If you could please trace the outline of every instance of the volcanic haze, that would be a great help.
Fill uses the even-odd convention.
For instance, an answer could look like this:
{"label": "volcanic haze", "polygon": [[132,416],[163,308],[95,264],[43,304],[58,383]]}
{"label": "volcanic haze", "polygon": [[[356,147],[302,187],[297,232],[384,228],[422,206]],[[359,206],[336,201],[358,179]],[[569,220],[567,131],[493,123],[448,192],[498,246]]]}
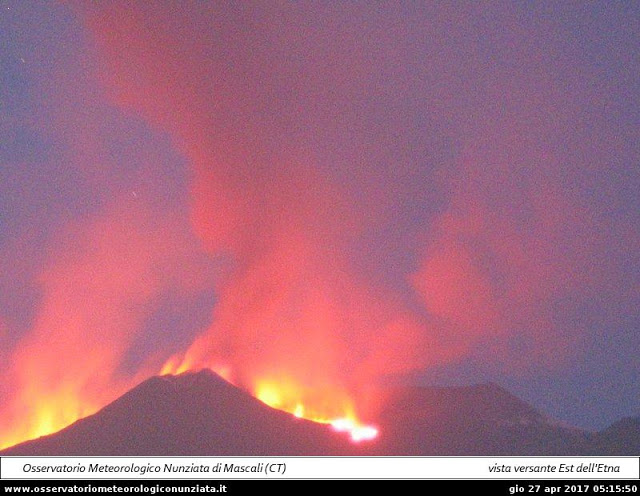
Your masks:
{"label": "volcanic haze", "polygon": [[500,383],[553,417],[593,431],[640,412],[640,289],[639,49],[640,9],[637,5],[276,3],[97,1],[42,4],[9,1],[1,16],[0,155],[0,399],[0,448],[58,430],[99,410],[148,377],[209,369],[276,409],[324,423],[342,421],[364,429],[380,424],[390,400],[381,384],[467,384],[480,381]]}

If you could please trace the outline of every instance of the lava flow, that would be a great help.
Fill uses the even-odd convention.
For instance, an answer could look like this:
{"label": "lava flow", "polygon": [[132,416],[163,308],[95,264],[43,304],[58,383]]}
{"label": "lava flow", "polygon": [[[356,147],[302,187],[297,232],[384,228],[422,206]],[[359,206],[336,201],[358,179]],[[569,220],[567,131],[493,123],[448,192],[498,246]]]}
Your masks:
{"label": "lava flow", "polygon": [[[318,395],[303,395],[295,388],[280,382],[274,382],[260,381],[257,385],[254,392],[256,398],[271,407],[290,413],[299,418],[303,418],[317,423],[330,424],[335,431],[348,433],[352,442],[372,441],[378,436],[379,432],[375,426],[365,424],[356,417],[353,406],[349,400],[342,395],[338,395],[338,401],[319,401]],[[294,398],[307,397],[304,401]],[[317,405],[312,408],[308,405]]]}

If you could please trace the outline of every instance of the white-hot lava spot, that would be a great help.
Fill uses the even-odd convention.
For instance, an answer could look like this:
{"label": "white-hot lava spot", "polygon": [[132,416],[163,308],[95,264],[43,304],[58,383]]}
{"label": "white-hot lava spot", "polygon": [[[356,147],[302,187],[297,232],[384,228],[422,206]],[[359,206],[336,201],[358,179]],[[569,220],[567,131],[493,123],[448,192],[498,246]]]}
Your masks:
{"label": "white-hot lava spot", "polygon": [[360,424],[348,418],[340,418],[342,419],[337,419],[331,422],[333,429],[339,432],[347,432],[350,434],[351,440],[355,442],[370,441],[374,439],[378,436],[379,432],[377,428],[373,426]]}

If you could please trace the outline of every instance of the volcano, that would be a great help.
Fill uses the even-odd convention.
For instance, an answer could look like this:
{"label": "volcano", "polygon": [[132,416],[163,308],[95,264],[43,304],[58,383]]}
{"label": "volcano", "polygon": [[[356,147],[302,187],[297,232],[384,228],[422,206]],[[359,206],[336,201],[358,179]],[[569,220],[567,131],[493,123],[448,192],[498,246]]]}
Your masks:
{"label": "volcano", "polygon": [[56,433],[19,444],[2,451],[0,455],[99,456],[107,455],[136,456],[219,456],[374,455],[476,455],[481,456],[534,455],[540,456],[561,455],[636,455],[640,440],[639,419],[622,421],[599,433],[592,433],[559,425],[499,386],[491,384],[452,388],[414,387],[386,388],[382,393],[384,400],[378,418],[380,436],[371,442],[353,443],[344,433],[336,432],[331,426],[317,423],[271,408],[209,370],[150,378],[95,414],[80,420]]}
{"label": "volcano", "polygon": [[176,376],[168,375],[150,378],[95,414],[80,420],[57,433],[17,445],[4,451],[5,455],[92,455],[96,456],[135,455],[159,456],[166,455],[301,455],[342,453],[355,454],[355,446],[351,446],[345,436],[333,431],[330,426],[300,419],[290,414],[271,408],[209,370],[203,370],[196,373],[186,373]]}

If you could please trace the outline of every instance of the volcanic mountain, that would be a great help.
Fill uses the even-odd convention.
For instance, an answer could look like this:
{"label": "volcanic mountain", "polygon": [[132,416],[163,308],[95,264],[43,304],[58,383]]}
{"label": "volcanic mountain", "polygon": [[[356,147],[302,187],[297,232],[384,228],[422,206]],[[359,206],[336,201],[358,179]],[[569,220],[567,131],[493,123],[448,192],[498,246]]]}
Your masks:
{"label": "volcanic mountain", "polygon": [[590,445],[588,433],[559,425],[504,389],[493,383],[461,387],[405,387],[391,390],[381,415],[380,425],[385,437],[380,441],[388,443],[380,448],[389,455],[474,456],[574,455],[585,453]]}
{"label": "volcanic mountain", "polygon": [[599,433],[595,441],[594,453],[604,455],[623,455],[638,456],[640,453],[640,416],[625,418],[616,422],[606,429]]}
{"label": "volcanic mountain", "polygon": [[590,433],[558,425],[500,387],[492,384],[453,388],[401,387],[385,389],[383,406],[378,417],[379,437],[372,441],[355,444],[343,433],[335,432],[331,426],[315,423],[269,407],[210,371],[205,370],[195,373],[150,378],[95,414],[78,421],[57,433],[20,444],[2,451],[0,455],[144,455],[148,456],[179,455],[451,455],[637,455],[640,438],[639,419],[622,421],[599,433]]}
{"label": "volcanic mountain", "polygon": [[195,373],[187,373],[176,376],[167,375],[148,379],[95,414],[80,420],[57,433],[17,445],[1,452],[6,455],[156,455],[302,455],[340,453],[354,453],[354,448],[345,436],[336,432],[329,426],[308,421],[269,407],[242,390],[229,383],[208,369]]}

